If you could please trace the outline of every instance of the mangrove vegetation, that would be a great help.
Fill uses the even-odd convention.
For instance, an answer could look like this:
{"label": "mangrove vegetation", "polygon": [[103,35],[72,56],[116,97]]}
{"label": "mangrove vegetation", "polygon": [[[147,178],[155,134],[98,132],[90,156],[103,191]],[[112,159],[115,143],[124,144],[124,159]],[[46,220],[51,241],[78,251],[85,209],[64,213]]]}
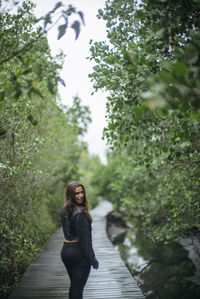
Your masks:
{"label": "mangrove vegetation", "polygon": [[108,124],[104,131],[104,135],[113,151],[108,155],[108,164],[99,170],[95,181],[99,183],[99,193],[112,201],[117,209],[122,211],[131,219],[138,220],[142,230],[153,241],[163,241],[167,243],[178,239],[181,233],[199,232],[200,226],[200,136],[199,132],[200,124],[200,2],[196,0],[185,1],[159,0],[126,1],[122,0],[107,0],[104,9],[100,9],[98,17],[106,21],[108,41],[97,42],[91,40],[90,59],[95,62],[94,71],[90,75],[94,88],[94,92],[100,89],[104,90],[108,93],[107,102],[107,116]]}

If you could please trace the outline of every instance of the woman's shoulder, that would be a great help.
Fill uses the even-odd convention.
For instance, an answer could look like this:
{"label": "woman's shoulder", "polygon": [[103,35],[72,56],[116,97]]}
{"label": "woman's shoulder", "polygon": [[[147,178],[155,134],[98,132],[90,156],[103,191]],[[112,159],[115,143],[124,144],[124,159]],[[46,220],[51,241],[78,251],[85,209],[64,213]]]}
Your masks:
{"label": "woman's shoulder", "polygon": [[85,211],[83,210],[85,209],[79,208],[73,211],[73,218],[82,221],[80,220],[88,219],[88,218]]}
{"label": "woman's shoulder", "polygon": [[76,208],[73,212],[73,213],[75,216],[78,215],[76,216],[81,215],[85,215],[85,213],[83,209],[79,208],[77,210]]}

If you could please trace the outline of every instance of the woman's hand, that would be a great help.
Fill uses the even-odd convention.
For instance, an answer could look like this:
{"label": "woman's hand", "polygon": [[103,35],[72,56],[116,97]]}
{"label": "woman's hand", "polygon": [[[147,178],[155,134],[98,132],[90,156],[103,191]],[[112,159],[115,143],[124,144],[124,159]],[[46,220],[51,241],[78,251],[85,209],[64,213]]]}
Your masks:
{"label": "woman's hand", "polygon": [[97,260],[93,265],[93,268],[97,270],[99,268],[99,264]]}

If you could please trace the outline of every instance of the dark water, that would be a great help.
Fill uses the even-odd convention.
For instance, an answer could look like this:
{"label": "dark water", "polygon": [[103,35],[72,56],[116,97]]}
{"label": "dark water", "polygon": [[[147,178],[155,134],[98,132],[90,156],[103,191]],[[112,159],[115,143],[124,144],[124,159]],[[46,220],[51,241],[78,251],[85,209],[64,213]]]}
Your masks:
{"label": "dark water", "polygon": [[117,245],[122,258],[126,263],[130,271],[134,277],[136,279],[144,294],[149,299],[200,299],[200,257],[199,252],[200,249],[198,239],[196,239],[196,243],[188,238],[182,238],[181,242],[184,246],[184,247],[178,242],[167,245],[160,243],[154,244],[137,230],[131,229],[127,234],[123,244]]}

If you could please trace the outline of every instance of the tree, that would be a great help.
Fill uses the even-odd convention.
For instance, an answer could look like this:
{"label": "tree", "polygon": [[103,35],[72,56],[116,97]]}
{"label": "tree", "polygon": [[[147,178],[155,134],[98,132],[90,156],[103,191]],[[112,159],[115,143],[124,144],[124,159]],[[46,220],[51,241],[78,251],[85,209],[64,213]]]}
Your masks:
{"label": "tree", "polygon": [[[75,32],[75,38],[78,39],[82,22],[84,25],[84,18],[83,13],[71,5],[66,8],[62,1],[57,2],[54,8],[44,16],[38,19],[33,15],[28,14],[35,5],[30,0],[22,2],[21,7],[17,2],[13,1],[17,9],[17,13],[10,14],[3,5],[9,1],[5,0],[0,2],[1,15],[0,18],[0,24],[3,29],[0,33],[0,38],[1,56],[0,63],[1,69],[6,69],[15,63],[20,62],[22,67],[15,72],[11,72],[9,77],[6,77],[7,81],[3,81],[0,88],[0,99],[2,100],[7,96],[13,96],[16,100],[22,95],[27,95],[36,94],[42,97],[40,90],[35,85],[35,80],[41,80],[41,78],[45,78],[49,91],[55,94],[54,85],[58,82],[64,85],[66,84],[61,77],[56,74],[55,69],[48,69],[47,63],[38,65],[35,61],[39,59],[36,55],[35,60],[31,57],[28,56],[29,51],[37,50],[38,45],[46,34],[55,24],[59,23],[58,30],[58,39],[62,38],[69,25]],[[77,15],[81,21],[77,20],[70,22],[69,20],[72,15]],[[35,72],[36,70],[35,78],[28,76],[33,68]],[[58,18],[55,20],[55,13],[58,13]],[[49,51],[45,46],[42,51]],[[37,65],[37,70],[35,69],[35,65]]]}
{"label": "tree", "polygon": [[91,59],[97,62],[93,72],[90,76],[95,90],[102,89],[108,90],[107,107],[108,125],[104,132],[112,149],[118,153],[123,162],[115,167],[121,175],[120,179],[114,179],[112,186],[114,192],[119,193],[121,208],[125,209],[130,217],[139,218],[144,231],[153,239],[170,240],[176,239],[181,232],[195,228],[199,228],[199,166],[200,162],[199,149],[199,115],[200,111],[199,92],[199,22],[200,6],[199,1],[143,1],[113,1],[106,1],[105,9],[99,11],[99,18],[106,19],[109,45],[104,42],[91,42]]}
{"label": "tree", "polygon": [[35,18],[32,12],[33,4],[26,0],[16,14],[5,11],[0,16],[1,31],[0,36],[1,53],[0,88],[0,107],[1,111],[0,118],[0,145],[1,149],[0,176],[1,197],[0,202],[0,265],[1,269],[0,278],[0,298],[6,298],[16,284],[30,262],[38,253],[44,243],[55,229],[59,222],[59,212],[64,200],[64,188],[68,180],[80,177],[80,171],[77,167],[83,146],[80,138],[87,129],[87,125],[90,120],[88,107],[82,106],[79,98],[75,98],[72,107],[61,105],[58,93],[58,73],[61,68],[63,56],[62,54],[52,57],[44,30],[40,36],[40,28],[35,28]]}

